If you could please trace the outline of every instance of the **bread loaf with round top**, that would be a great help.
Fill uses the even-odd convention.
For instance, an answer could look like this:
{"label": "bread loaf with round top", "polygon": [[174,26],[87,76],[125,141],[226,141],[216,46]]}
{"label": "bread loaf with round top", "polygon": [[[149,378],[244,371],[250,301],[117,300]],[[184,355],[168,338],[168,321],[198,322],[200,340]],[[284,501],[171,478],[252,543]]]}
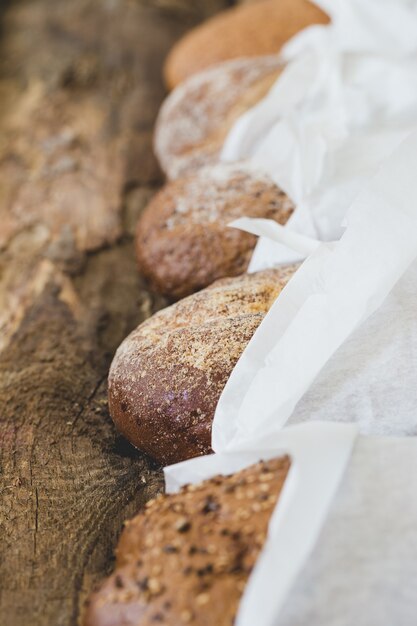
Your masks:
{"label": "bread loaf with round top", "polygon": [[127,524],[119,544],[115,572],[89,600],[84,626],[154,626],[158,624],[166,626],[231,626],[234,622],[240,600],[249,576],[264,545],[270,518],[290,469],[290,459],[285,456],[257,464],[227,477],[219,476],[196,485],[183,488],[179,494],[160,497],[148,503],[145,510]]}
{"label": "bread loaf with round top", "polygon": [[161,107],[156,126],[154,144],[156,154],[163,170],[169,179],[175,179],[203,166],[217,162],[226,136],[236,120],[244,113],[260,101],[268,92],[283,70],[283,64],[277,56],[239,59],[220,64],[190,78],[172,92]]}
{"label": "bread loaf with round top", "polygon": [[328,23],[329,18],[322,10],[307,0],[262,0],[258,2],[229,9],[220,13],[188,33],[176,44],[167,58],[164,70],[166,83],[171,89],[192,75],[219,62],[245,56],[249,57],[266,55],[278,53],[282,46],[293,36],[308,25]]}
{"label": "bread loaf with round top", "polygon": [[218,399],[237,361],[267,312],[295,270],[296,265],[218,281],[211,286],[157,313],[143,323],[124,340],[114,358],[109,375],[109,404],[111,416],[119,430],[135,446],[165,465],[211,452],[211,426]]}
{"label": "bread loaf with round top", "polygon": [[246,271],[257,240],[254,236],[237,229],[226,226],[232,221],[243,216],[271,219],[284,225],[293,211],[293,204],[288,197],[267,175],[249,168],[243,163],[208,166],[190,175],[167,184],[152,200],[138,222],[136,233],[136,251],[140,269],[154,290],[171,298],[183,297],[211,284],[215,279],[240,275]]}

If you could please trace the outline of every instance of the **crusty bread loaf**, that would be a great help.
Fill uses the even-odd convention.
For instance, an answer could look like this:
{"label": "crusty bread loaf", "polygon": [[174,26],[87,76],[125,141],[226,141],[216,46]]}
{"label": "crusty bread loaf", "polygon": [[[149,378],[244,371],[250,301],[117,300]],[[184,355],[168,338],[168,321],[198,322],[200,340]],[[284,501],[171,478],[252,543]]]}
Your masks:
{"label": "crusty bread loaf", "polygon": [[235,364],[263,318],[295,270],[295,265],[283,268],[217,281],[214,285],[159,312],[139,326],[119,347],[112,364],[109,376],[109,403],[111,416],[119,430],[138,448],[165,465],[210,452],[211,448],[211,426],[217,402]]}
{"label": "crusty bread loaf", "polygon": [[264,544],[270,518],[290,468],[289,457],[282,457],[254,465],[229,477],[220,476],[197,485],[184,488],[179,494],[160,497],[148,503],[146,510],[127,524],[119,544],[115,572],[91,598],[88,605],[84,626],[153,626],[158,623],[167,626],[232,626],[239,603],[248,578]]}
{"label": "crusty bread loaf", "polygon": [[223,63],[190,78],[181,85],[165,100],[158,117],[155,133],[155,151],[163,170],[171,180],[197,169],[202,166],[217,162],[226,136],[238,117],[257,103],[266,95],[284,67],[277,56],[264,57],[240,59]]}
{"label": "crusty bread loaf", "polygon": [[293,211],[293,204],[279,187],[265,174],[251,170],[244,163],[231,165],[220,164],[203,168],[189,176],[167,184],[153,199],[139,220],[136,235],[136,247],[139,266],[154,290],[172,298],[184,297],[210,284],[216,279],[228,276],[237,276],[246,271],[257,238],[227,225],[233,220],[243,216],[272,219],[284,225]]}
{"label": "crusty bread loaf", "polygon": [[324,24],[328,22],[328,16],[307,0],[262,0],[254,4],[246,5],[226,10],[197,27],[182,38],[173,48],[166,61],[164,72],[166,82],[169,88],[174,87],[190,76],[216,63],[244,56],[251,57],[278,53],[280,49],[291,37],[304,28],[313,24]]}

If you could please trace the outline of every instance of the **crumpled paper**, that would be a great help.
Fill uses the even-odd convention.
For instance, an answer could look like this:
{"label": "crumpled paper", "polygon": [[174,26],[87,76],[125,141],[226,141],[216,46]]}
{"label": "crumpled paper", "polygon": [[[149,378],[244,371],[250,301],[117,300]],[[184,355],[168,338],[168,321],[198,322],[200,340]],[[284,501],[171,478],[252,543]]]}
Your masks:
{"label": "crumpled paper", "polygon": [[[242,446],[260,433],[266,437],[288,421],[297,404],[329,360],[343,344],[380,306],[417,256],[417,133],[413,133],[386,161],[352,205],[346,216],[346,229],[339,242],[323,243],[309,256],[283,291],[255,333],[230,376],[218,404],[213,424],[212,445],[216,452]],[[366,336],[361,335],[363,343],[359,346],[354,342],[350,360],[346,360],[343,398],[348,399],[356,390],[357,379],[351,376],[356,372],[357,361],[362,358],[367,365],[371,362],[372,346],[367,347]],[[356,420],[359,411],[350,413],[350,402],[346,401],[341,417],[334,415],[331,396],[320,412],[321,419],[329,413],[337,419]],[[407,332],[400,315],[395,321],[399,326],[396,338]],[[392,337],[383,326],[379,332],[381,342]],[[370,387],[364,370],[360,389]],[[397,398],[400,402],[415,391],[411,389]],[[327,382],[320,383],[324,399]],[[302,414],[308,415],[310,408],[308,404]],[[321,397],[316,400],[315,406],[320,406]],[[371,404],[363,418],[373,409]],[[390,360],[385,366],[392,367]],[[407,361],[407,353],[402,357]]]}
{"label": "crumpled paper", "polygon": [[[286,227],[311,237],[326,241],[338,239],[342,232],[343,219],[347,209],[380,164],[417,126],[417,0],[322,0],[315,2],[332,16],[331,25],[310,27],[291,40],[281,53],[288,66],[266,97],[237,121],[226,140],[221,157],[228,161],[245,159],[271,176],[295,202],[297,209]],[[259,260],[252,263],[250,271],[264,268],[263,255],[272,256],[273,247],[261,240],[258,245],[264,250]],[[274,264],[293,261],[293,255],[281,247],[275,249]]]}

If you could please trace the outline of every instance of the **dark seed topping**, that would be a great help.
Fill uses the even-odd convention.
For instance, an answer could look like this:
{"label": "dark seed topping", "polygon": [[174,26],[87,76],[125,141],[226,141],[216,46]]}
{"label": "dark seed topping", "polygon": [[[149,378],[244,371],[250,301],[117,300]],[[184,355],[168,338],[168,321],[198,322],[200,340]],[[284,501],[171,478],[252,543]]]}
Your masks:
{"label": "dark seed topping", "polygon": [[163,547],[163,552],[168,554],[173,553],[178,553],[179,551],[179,550],[176,546],[172,545],[167,545]]}
{"label": "dark seed topping", "polygon": [[149,587],[148,586],[149,577],[145,577],[144,579],[138,581],[138,587],[143,591],[148,591]]}
{"label": "dark seed topping", "polygon": [[116,588],[121,589],[124,587],[122,577],[121,579],[120,575],[116,575],[115,580],[115,584]]}
{"label": "dark seed topping", "polygon": [[213,566],[212,564],[208,564],[204,567],[196,570],[197,575],[200,577],[202,577],[210,574],[213,573]]}
{"label": "dark seed topping", "polygon": [[175,525],[176,530],[181,533],[184,533],[189,531],[191,527],[191,523],[185,518],[180,518]]}
{"label": "dark seed topping", "polygon": [[202,510],[203,513],[206,514],[217,511],[221,508],[218,502],[216,502],[214,498],[210,496],[208,496],[206,500],[205,504]]}

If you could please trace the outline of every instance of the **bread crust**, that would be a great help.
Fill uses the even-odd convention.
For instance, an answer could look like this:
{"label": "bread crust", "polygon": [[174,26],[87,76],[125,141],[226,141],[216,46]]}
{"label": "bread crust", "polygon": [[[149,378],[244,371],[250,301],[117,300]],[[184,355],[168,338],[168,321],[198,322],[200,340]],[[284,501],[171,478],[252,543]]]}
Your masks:
{"label": "bread crust", "polygon": [[111,416],[119,430],[132,444],[165,465],[211,452],[211,426],[218,399],[238,359],[267,312],[297,267],[288,266],[281,268],[218,281],[211,286],[159,312],[147,320],[128,336],[118,349],[111,367],[109,377],[109,404]]}
{"label": "bread crust", "polygon": [[253,4],[247,4],[224,11],[189,32],[174,46],[167,58],[164,70],[165,80],[170,90],[191,76],[217,63],[243,56],[249,57],[276,54],[290,38],[304,28],[313,24],[327,24],[329,17],[316,6],[306,0],[261,0]]}
{"label": "bread crust", "polygon": [[162,106],[157,120],[154,139],[155,152],[163,170],[169,179],[173,180],[192,172],[203,166],[217,162],[226,136],[236,120],[265,96],[283,70],[283,62],[276,56],[253,58],[243,58],[223,63],[191,77],[171,93]]}
{"label": "bread crust", "polygon": [[243,216],[271,219],[284,225],[292,213],[294,206],[288,197],[266,174],[249,169],[244,163],[231,165],[223,164],[203,168],[192,175],[167,184],[152,200],[138,222],[136,233],[136,251],[140,270],[149,282],[152,289],[170,298],[178,299],[207,286],[219,278],[239,275],[246,272],[257,238],[227,225],[234,220]]}
{"label": "bread crust", "polygon": [[186,488],[174,495],[160,497],[148,503],[146,509],[126,525],[118,547],[116,571],[90,599],[84,626],[153,626],[158,623],[167,626],[229,626],[233,623],[244,588],[266,539],[268,523],[290,469],[290,458],[283,457],[256,464],[229,477],[220,476]]}

